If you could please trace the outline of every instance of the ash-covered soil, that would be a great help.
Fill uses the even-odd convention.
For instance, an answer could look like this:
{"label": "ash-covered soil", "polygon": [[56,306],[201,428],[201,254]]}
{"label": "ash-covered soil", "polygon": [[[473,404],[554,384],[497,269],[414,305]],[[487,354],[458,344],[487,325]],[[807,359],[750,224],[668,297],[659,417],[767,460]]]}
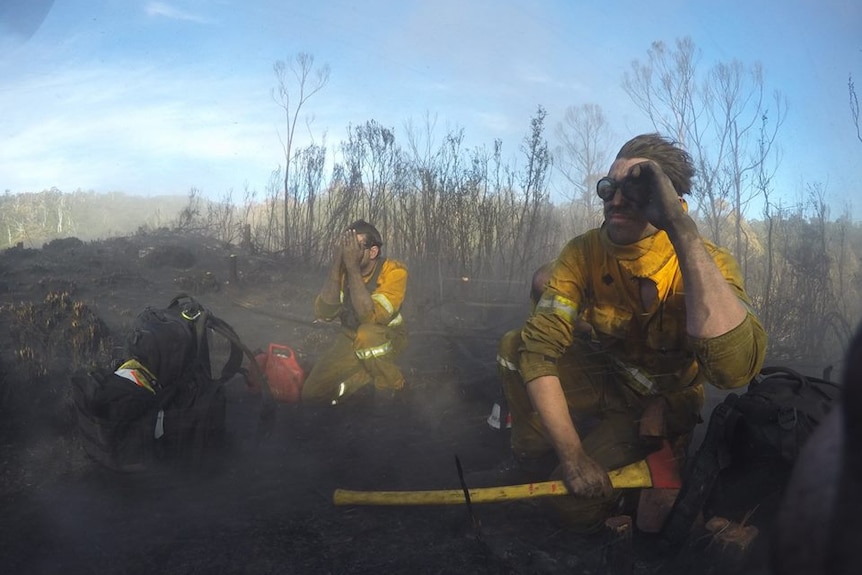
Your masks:
{"label": "ash-covered soil", "polygon": [[[102,470],[85,456],[77,436],[67,375],[89,365],[109,366],[121,358],[125,333],[135,315],[147,305],[164,306],[179,292],[188,292],[233,326],[249,348],[265,348],[270,342],[291,345],[307,370],[335,328],[312,323],[311,303],[325,273],[283,261],[259,257],[205,239],[160,233],[86,243],[72,239],[55,241],[39,249],[12,248],[0,255],[0,509],[0,572],[13,574],[378,573],[606,573],[618,550],[609,534],[581,538],[563,529],[539,500],[467,506],[339,507],[331,501],[335,488],[379,490],[460,488],[456,456],[466,473],[491,467],[507,456],[508,432],[491,429],[486,420],[498,392],[494,365],[497,339],[526,314],[526,285],[508,303],[454,298],[439,305],[413,284],[405,311],[411,336],[409,352],[401,360],[409,386],[396,410],[380,415],[362,400],[328,409],[280,404],[270,436],[256,441],[261,404],[239,375],[227,385],[229,446],[220,469],[206,474],[171,473],[126,476]],[[683,551],[660,549],[654,537],[634,532],[633,573],[715,573],[715,553],[704,539]],[[758,507],[748,521],[761,524],[764,532],[738,572],[763,573],[774,500]],[[236,255],[238,277],[231,278],[230,255]]]}

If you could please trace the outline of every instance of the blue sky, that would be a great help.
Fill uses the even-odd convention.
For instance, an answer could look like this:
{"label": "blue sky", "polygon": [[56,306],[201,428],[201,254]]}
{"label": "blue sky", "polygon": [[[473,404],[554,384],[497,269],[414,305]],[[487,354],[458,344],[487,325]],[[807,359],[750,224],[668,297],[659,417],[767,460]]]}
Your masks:
{"label": "blue sky", "polygon": [[331,0],[166,0],[0,0],[0,189],[21,192],[47,189],[117,191],[139,194],[185,193],[193,186],[216,199],[232,188],[237,198],[245,185],[262,193],[273,169],[283,161],[279,140],[280,110],[271,98],[274,62],[304,51],[332,69],[329,84],[307,104],[304,116],[313,116],[310,135],[303,129],[300,144],[325,139],[331,150],[349,126],[375,120],[404,137],[406,121],[422,124],[426,115],[436,116],[438,137],[453,128],[463,128],[469,145],[490,146],[496,137],[503,140],[504,154],[515,156],[538,104],[547,108],[548,137],[568,106],[598,103],[612,124],[614,152],[628,137],[652,129],[622,89],[622,77],[633,59],[645,60],[650,42],[690,36],[701,51],[701,65],[736,59],[763,64],[767,88],[781,90],[789,104],[788,116],[778,138],[783,157],[776,182],[788,204],[799,198],[806,182],[823,183],[835,217],[850,198],[855,219],[862,219],[862,143],[857,140],[849,109],[847,79],[853,73],[862,92],[862,4],[856,0],[814,0],[697,2],[693,0],[613,1],[537,0]]}

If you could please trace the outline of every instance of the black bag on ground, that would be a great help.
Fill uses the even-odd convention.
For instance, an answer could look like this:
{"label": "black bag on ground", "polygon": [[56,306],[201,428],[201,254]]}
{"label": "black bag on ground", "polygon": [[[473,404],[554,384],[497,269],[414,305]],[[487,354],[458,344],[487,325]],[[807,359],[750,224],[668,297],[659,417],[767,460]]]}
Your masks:
{"label": "black bag on ground", "polygon": [[750,510],[768,497],[777,502],[802,447],[831,410],[840,396],[839,384],[820,378],[807,376],[785,367],[764,367],[742,394],[731,393],[712,411],[703,441],[693,457],[689,459],[683,474],[683,485],[662,533],[665,542],[678,545],[688,538],[697,515],[702,511],[707,514],[728,504],[733,486],[742,487],[735,491],[736,506]]}
{"label": "black bag on ground", "polygon": [[[159,464],[196,469],[213,467],[225,445],[226,397],[223,385],[237,373],[245,373],[242,364],[244,356],[249,358],[250,369],[260,371],[251,352],[227,323],[216,317],[190,296],[180,294],[165,308],[145,308],[134,321],[126,345],[129,360],[114,371],[96,370],[86,374],[79,373],[72,376],[73,394],[85,450],[95,460],[106,467],[121,471],[145,470]],[[211,333],[216,333],[229,340],[230,352],[217,378],[212,375],[209,338]],[[271,420],[273,404],[268,385],[264,385],[261,423]],[[259,374],[259,381],[265,381],[263,374]]]}

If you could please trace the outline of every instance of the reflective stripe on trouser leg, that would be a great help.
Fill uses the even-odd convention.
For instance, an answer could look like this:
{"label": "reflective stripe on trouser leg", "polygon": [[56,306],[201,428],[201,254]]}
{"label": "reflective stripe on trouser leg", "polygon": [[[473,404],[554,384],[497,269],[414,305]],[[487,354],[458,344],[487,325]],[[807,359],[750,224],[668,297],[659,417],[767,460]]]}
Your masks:
{"label": "reflective stripe on trouser leg", "polygon": [[[371,381],[370,375],[365,372],[362,364],[355,355],[353,348],[353,338],[349,332],[341,331],[335,337],[329,348],[320,356],[303,384],[302,395],[303,402],[318,403],[328,403],[347,396]],[[341,384],[345,384],[344,389],[340,389]]]}
{"label": "reflective stripe on trouser leg", "polygon": [[374,324],[361,324],[358,329],[354,341],[354,354],[365,370],[371,375],[376,389],[385,390],[401,390],[404,385],[404,379],[402,373],[395,360],[406,346],[407,341],[406,334],[402,326],[391,327]]}

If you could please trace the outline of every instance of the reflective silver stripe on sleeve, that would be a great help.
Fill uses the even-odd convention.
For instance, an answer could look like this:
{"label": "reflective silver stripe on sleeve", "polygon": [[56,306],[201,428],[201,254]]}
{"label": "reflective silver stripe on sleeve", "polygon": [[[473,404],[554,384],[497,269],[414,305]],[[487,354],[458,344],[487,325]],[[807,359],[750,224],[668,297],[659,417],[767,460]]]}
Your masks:
{"label": "reflective silver stripe on sleeve", "polygon": [[538,314],[545,313],[558,315],[569,323],[574,323],[577,316],[577,306],[570,300],[560,295],[554,295],[545,293],[537,304],[535,312]]}
{"label": "reflective silver stripe on sleeve", "polygon": [[391,342],[387,342],[378,346],[367,348],[359,349],[355,351],[356,357],[361,360],[366,360],[381,357],[388,354],[392,351],[392,346]]}
{"label": "reflective silver stripe on sleeve", "polygon": [[391,315],[394,311],[394,307],[385,295],[378,293],[374,293],[371,297],[373,301],[378,303]]}
{"label": "reflective silver stripe on sleeve", "polygon": [[[376,293],[371,296],[373,301],[381,305],[390,315],[395,311],[394,307],[388,298],[384,294]],[[386,325],[389,327],[393,327],[399,325],[404,321],[400,313],[397,313]]]}
{"label": "reflective silver stripe on sleeve", "polygon": [[403,321],[403,317],[399,312],[387,325],[388,327],[392,327],[400,325]]}
{"label": "reflective silver stripe on sleeve", "polygon": [[503,368],[510,371],[514,372],[518,372],[518,366],[513,363],[506,358],[502,357],[501,355],[497,355],[497,363]]}

